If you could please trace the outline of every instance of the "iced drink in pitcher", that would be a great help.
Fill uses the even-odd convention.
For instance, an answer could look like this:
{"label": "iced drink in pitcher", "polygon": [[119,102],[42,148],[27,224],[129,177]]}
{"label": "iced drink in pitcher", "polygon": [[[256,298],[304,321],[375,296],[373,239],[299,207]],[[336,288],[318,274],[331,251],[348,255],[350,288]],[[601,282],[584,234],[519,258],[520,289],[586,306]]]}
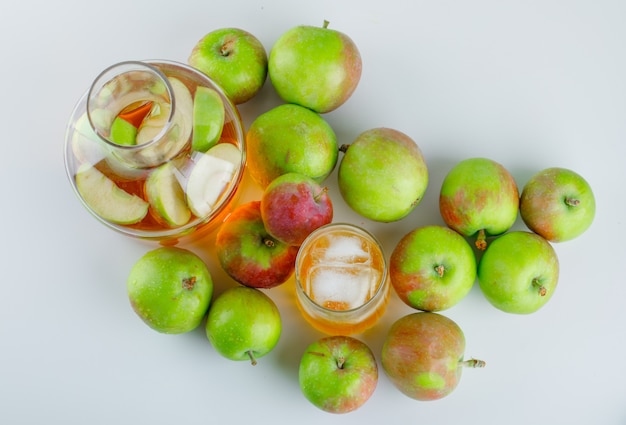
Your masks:
{"label": "iced drink in pitcher", "polygon": [[318,228],[301,245],[296,261],[296,297],[298,305],[304,317],[313,327],[327,334],[343,335],[358,334],[373,326],[385,311],[389,299],[390,287],[387,274],[387,264],[380,244],[375,237],[365,230],[354,225],[343,223],[334,223]]}

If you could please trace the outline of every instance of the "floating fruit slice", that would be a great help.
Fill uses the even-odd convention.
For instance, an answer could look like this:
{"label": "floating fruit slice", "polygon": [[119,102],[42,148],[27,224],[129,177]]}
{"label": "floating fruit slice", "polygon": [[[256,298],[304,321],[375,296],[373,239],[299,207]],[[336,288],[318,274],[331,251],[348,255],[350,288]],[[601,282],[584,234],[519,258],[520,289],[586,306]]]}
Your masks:
{"label": "floating fruit slice", "polygon": [[146,181],[146,193],[149,203],[160,217],[169,225],[173,227],[181,226],[187,223],[191,216],[191,212],[187,206],[184,192],[179,182],[175,173],[176,169],[173,162],[168,162],[153,170]]}
{"label": "floating fruit slice", "polygon": [[116,117],[113,122],[111,126],[110,135],[111,141],[117,144],[130,146],[136,144],[137,132],[137,128],[127,121],[119,117]]}
{"label": "floating fruit slice", "polygon": [[232,163],[235,168],[238,168],[241,162],[241,153],[240,149],[236,146],[230,143],[221,143],[216,145],[206,152],[214,157],[222,159]]}
{"label": "floating fruit slice", "polygon": [[217,144],[221,135],[225,119],[225,113],[223,101],[219,94],[214,90],[210,88],[201,86],[196,89],[193,106],[193,122],[192,149],[201,152],[205,152],[212,147]]}
{"label": "floating fruit slice", "polygon": [[187,180],[186,189],[186,197],[187,203],[193,214],[199,217],[204,217],[212,211],[218,199],[232,179],[237,167],[230,161],[205,153],[196,152],[192,159],[194,163]]}
{"label": "floating fruit slice", "polygon": [[137,196],[129,193],[116,186],[114,182],[108,178],[90,164],[83,164],[79,168],[75,177],[78,191],[88,206],[99,216],[108,221],[119,224],[132,224],[140,221],[147,215],[149,203]]}
{"label": "floating fruit slice", "polygon": [[148,142],[158,136],[168,121],[170,114],[171,107],[170,104],[154,102],[151,110],[139,127],[136,136],[136,144],[140,145]]}

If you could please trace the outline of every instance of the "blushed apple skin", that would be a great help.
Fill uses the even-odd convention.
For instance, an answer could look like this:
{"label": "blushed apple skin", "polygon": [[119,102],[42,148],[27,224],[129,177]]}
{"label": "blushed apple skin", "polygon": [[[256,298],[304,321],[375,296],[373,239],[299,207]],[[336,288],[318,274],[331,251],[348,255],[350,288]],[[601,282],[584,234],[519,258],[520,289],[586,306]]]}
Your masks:
{"label": "blushed apple skin", "polygon": [[221,87],[234,104],[242,104],[254,97],[261,89],[267,78],[268,56],[263,44],[252,34],[239,28],[221,28],[206,34],[194,47],[188,59],[189,64],[207,75]]}
{"label": "blushed apple skin", "polygon": [[158,332],[170,334],[179,334],[191,331],[199,325],[204,317],[210,305],[213,292],[213,281],[205,263],[194,253],[185,249],[174,247],[160,247],[145,254],[132,268],[127,280],[127,292],[132,308],[141,319],[150,327]]}
{"label": "blushed apple skin", "polygon": [[324,27],[304,26],[297,26],[283,33],[274,44],[269,54],[268,71],[272,83],[280,97],[287,103],[295,103],[321,113],[330,112],[345,103],[355,90],[360,80],[362,71],[362,60],[358,49],[353,40],[344,33]]}
{"label": "blushed apple skin", "polygon": [[446,227],[433,225],[413,229],[399,241],[391,255],[389,265],[390,277],[393,288],[402,301],[413,308],[424,311],[439,311],[447,309],[457,304],[469,293],[475,281],[477,264],[473,250],[467,241],[458,233]]}
{"label": "blushed apple skin", "polygon": [[483,294],[492,305],[505,312],[517,314],[528,314],[536,312],[550,300],[557,286],[559,275],[559,262],[555,251],[549,242],[542,237],[534,233],[523,231],[513,231],[500,236],[492,241],[480,259],[478,267],[478,281]]}
{"label": "blushed apple skin", "polygon": [[483,229],[488,236],[499,235],[510,229],[517,218],[519,207],[519,193],[517,185],[513,177],[505,167],[495,161],[485,158],[469,158],[458,163],[451,169],[444,179],[440,192],[439,205],[441,215],[445,223],[454,230],[467,237],[473,237]]}
{"label": "blushed apple skin", "polygon": [[429,401],[440,399],[448,395],[457,387],[462,374],[462,364],[465,347],[465,338],[461,329],[454,321],[438,313],[426,312],[416,312],[403,317],[393,323],[387,335],[382,348],[381,361],[383,369],[393,384],[405,395],[416,400]]}
{"label": "blushed apple skin", "polygon": [[340,192],[347,204],[355,211],[364,217],[375,221],[386,222],[398,221],[410,213],[422,200],[428,185],[428,169],[421,151],[418,146],[408,135],[390,128],[373,128],[363,132],[348,146],[340,163],[338,173],[338,180]]}
{"label": "blushed apple skin", "polygon": [[307,176],[295,173],[290,173],[280,176],[271,182],[262,195],[260,207],[263,221],[268,232],[274,237],[290,245],[299,246],[312,231],[332,221],[333,215],[333,206],[326,189]]}
{"label": "blushed apple skin", "polygon": [[529,229],[552,242],[562,242],[571,240],[583,234],[591,225],[595,217],[596,203],[593,192],[588,182],[576,172],[565,168],[553,167],[541,171],[532,176],[522,190],[520,202],[520,216]]}
{"label": "blushed apple skin", "polygon": [[291,172],[299,173],[310,177],[320,183],[334,170],[338,156],[337,138],[333,129],[320,115],[304,107],[293,104],[282,104],[258,116],[249,127],[246,137],[247,153],[247,167],[254,181],[264,190],[269,183],[281,175]]}
{"label": "blushed apple skin", "polygon": [[265,228],[260,211],[260,201],[252,201],[237,206],[221,226],[216,235],[215,247],[217,256],[221,266],[228,275],[238,282],[246,286],[257,288],[270,288],[278,286],[288,280],[295,270],[295,261],[298,248],[284,243],[272,237]]}
{"label": "blushed apple skin", "polygon": [[236,361],[251,361],[254,366],[257,359],[266,355],[272,351],[279,342],[282,331],[282,323],[279,310],[271,298],[258,289],[241,286],[237,286],[229,289],[221,294],[214,302],[208,314],[205,330],[208,339],[217,352],[226,358]]}
{"label": "blushed apple skin", "polygon": [[378,369],[376,360],[370,348],[363,342],[355,338],[347,336],[329,336],[321,339],[309,345],[302,357],[299,368],[299,383],[303,394],[312,404],[324,411],[337,414],[347,413],[355,410],[362,406],[372,395],[378,383]]}

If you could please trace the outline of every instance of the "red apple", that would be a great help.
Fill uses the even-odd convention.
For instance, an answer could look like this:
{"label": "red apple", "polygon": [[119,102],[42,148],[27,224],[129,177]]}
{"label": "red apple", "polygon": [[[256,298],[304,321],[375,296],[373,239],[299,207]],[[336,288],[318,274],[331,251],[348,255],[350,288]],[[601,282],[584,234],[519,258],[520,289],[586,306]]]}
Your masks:
{"label": "red apple", "polygon": [[312,231],[332,221],[333,213],[332,203],[327,193],[327,188],[323,187],[310,177],[297,173],[287,173],[273,180],[264,191],[260,203],[261,213],[266,229],[273,237],[290,245],[299,246]]}
{"label": "red apple", "polygon": [[252,201],[236,207],[220,228],[216,236],[215,247],[217,256],[221,266],[228,275],[238,282],[246,286],[257,288],[271,288],[282,284],[293,274],[295,267],[295,259],[298,251],[298,247],[288,245],[271,236],[265,228],[260,211],[260,201]]}

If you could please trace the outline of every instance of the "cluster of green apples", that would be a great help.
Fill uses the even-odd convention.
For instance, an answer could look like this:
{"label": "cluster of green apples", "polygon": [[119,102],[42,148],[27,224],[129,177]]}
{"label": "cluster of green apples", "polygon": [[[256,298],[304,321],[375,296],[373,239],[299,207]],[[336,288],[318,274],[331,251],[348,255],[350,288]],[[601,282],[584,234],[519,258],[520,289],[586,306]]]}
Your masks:
{"label": "cluster of green apples", "polygon": [[[338,185],[345,204],[363,217],[384,223],[404,219],[421,201],[428,185],[428,167],[417,144],[406,134],[391,128],[366,129],[351,144],[339,145],[334,131],[322,116],[346,103],[359,82],[362,64],[358,48],[347,35],[329,28],[326,21],[322,27],[298,26],[286,31],[274,44],[268,56],[259,39],[242,29],[226,28],[210,32],[195,45],[188,62],[217,82],[237,105],[254,98],[268,77],[284,103],[258,116],[247,131],[246,140],[249,173],[263,191],[262,199],[238,206],[218,230],[215,250],[224,271],[241,285],[222,294],[211,306],[212,284],[209,273],[192,253],[176,248],[161,248],[139,260],[128,280],[129,297],[136,312],[148,325],[162,332],[185,332],[195,328],[207,316],[206,335],[220,353],[233,360],[255,359],[272,351],[280,335],[280,316],[273,302],[259,290],[283,284],[292,274],[299,245],[312,230],[332,220],[332,204],[322,183],[338,165]],[[459,162],[447,175],[440,188],[439,209],[446,226],[432,225],[417,228],[405,235],[394,249],[389,262],[391,283],[400,299],[417,311],[398,320],[389,328],[381,353],[381,364],[388,378],[403,394],[418,400],[436,400],[449,394],[457,387],[463,367],[482,367],[486,363],[474,359],[464,360],[465,338],[458,324],[438,313],[459,303],[477,280],[488,301],[505,312],[527,314],[538,310],[553,294],[558,278],[558,261],[551,243],[573,239],[589,228],[595,213],[595,200],[587,181],[569,169],[552,168],[539,172],[528,181],[520,194],[514,178],[502,165],[488,158],[472,158]],[[366,343],[348,335],[332,335],[313,342],[302,355],[298,377],[303,394],[312,404],[329,413],[347,413],[360,407],[371,397],[379,378],[376,358]],[[530,231],[510,231],[519,213]],[[195,257],[187,264],[177,257]],[[202,272],[188,272],[194,263]],[[173,255],[160,260],[157,253]]]}

